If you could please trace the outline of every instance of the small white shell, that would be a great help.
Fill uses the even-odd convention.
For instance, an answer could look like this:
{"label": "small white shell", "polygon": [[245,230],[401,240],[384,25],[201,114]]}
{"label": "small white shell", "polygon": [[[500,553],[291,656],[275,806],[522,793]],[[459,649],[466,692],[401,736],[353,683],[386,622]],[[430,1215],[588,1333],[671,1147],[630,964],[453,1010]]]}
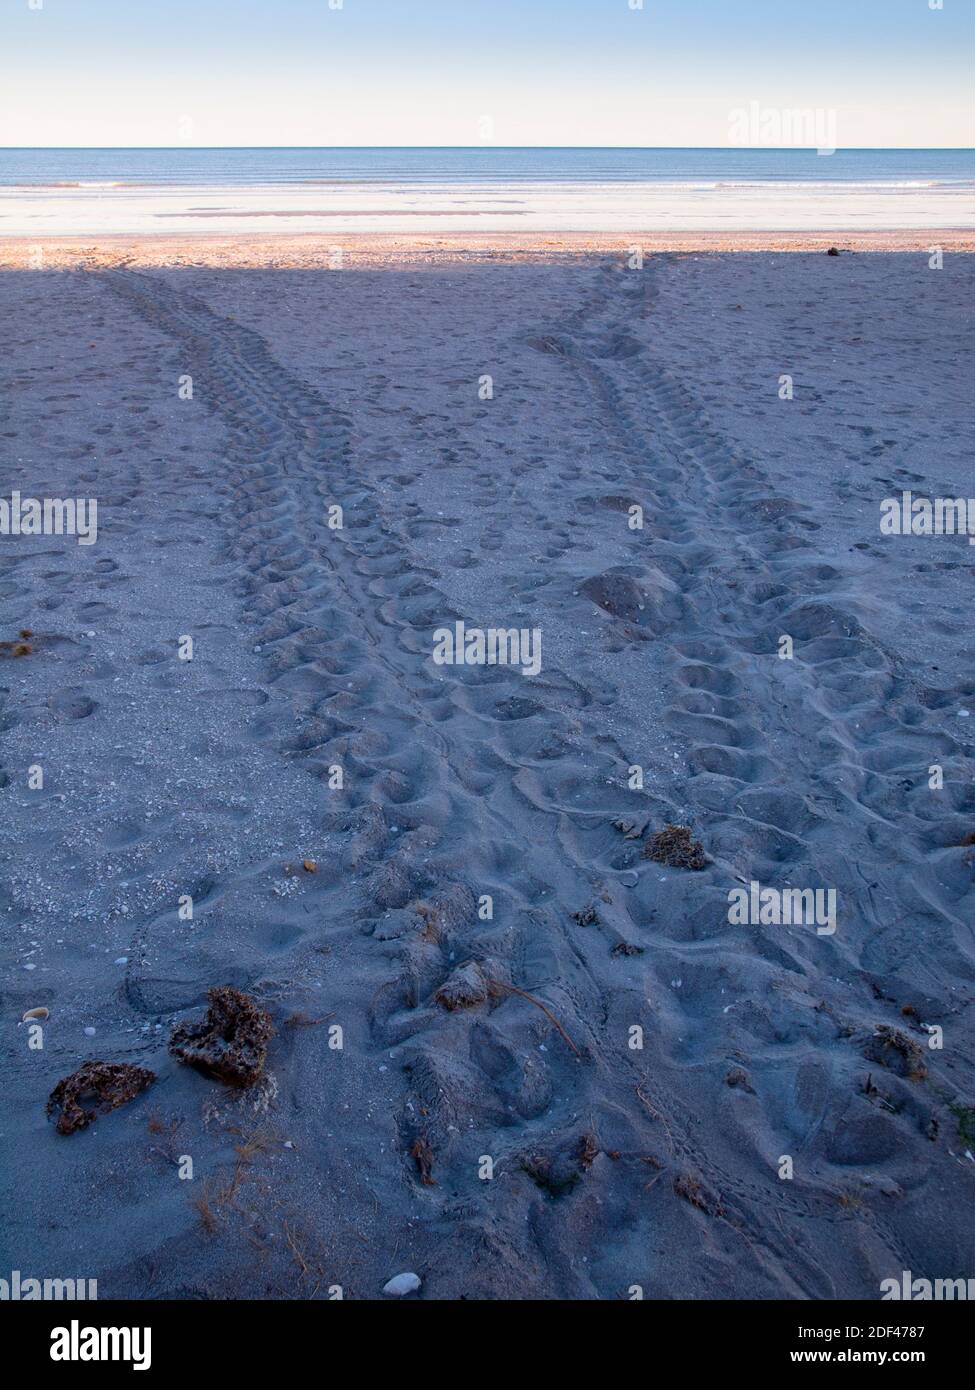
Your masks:
{"label": "small white shell", "polygon": [[404,1272],[394,1277],[387,1282],[382,1291],[384,1295],[394,1297],[402,1297],[419,1289],[422,1284],[419,1276],[411,1272]]}
{"label": "small white shell", "polygon": [[49,1018],[49,1010],[45,1007],[41,1006],[29,1010],[25,1012],[22,1018],[22,1022],[27,1022],[33,1020],[40,1020]]}

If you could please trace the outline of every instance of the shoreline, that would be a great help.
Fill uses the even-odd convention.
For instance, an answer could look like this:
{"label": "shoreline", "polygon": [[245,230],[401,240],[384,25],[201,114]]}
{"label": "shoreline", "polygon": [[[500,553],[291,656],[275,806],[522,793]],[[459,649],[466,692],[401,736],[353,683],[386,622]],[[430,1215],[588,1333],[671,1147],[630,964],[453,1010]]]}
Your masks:
{"label": "shoreline", "polygon": [[928,253],[934,245],[951,254],[975,252],[975,232],[949,228],[937,230],[790,232],[752,231],[617,232],[395,233],[345,232],[327,240],[319,233],[281,233],[189,234],[119,233],[106,236],[0,237],[0,270],[136,267],[148,268],[187,265],[221,268],[329,268],[338,247],[344,267],[423,262],[442,262],[489,259],[543,261],[627,252],[638,245],[646,254],[751,252],[804,253],[825,251],[834,246],[842,251]]}

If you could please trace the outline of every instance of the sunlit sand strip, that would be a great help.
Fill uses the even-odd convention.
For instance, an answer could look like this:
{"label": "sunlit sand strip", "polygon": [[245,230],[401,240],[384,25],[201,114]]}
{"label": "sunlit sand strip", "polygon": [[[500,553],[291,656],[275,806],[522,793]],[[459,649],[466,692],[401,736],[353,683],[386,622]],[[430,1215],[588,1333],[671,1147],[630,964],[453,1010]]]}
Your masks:
{"label": "sunlit sand strip", "polygon": [[427,235],[350,233],[325,238],[321,234],[157,236],[140,235],[83,237],[0,237],[0,268],[6,270],[186,266],[265,268],[341,268],[424,262],[545,261],[629,252],[636,246],[647,252],[820,252],[834,247],[849,252],[909,252],[930,254],[934,246],[951,253],[975,251],[975,232],[948,228],[918,231],[791,233],[752,231],[706,232],[455,233]]}

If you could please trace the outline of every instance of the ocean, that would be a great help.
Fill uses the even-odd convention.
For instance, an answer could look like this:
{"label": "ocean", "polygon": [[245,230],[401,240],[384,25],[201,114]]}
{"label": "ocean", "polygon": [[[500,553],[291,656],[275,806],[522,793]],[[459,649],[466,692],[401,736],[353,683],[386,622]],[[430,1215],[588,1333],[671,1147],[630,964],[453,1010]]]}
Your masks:
{"label": "ocean", "polygon": [[419,148],[183,148],[0,149],[0,236],[86,235],[118,233],[420,231],[896,230],[975,227],[975,150],[838,150],[828,155],[809,148]]}

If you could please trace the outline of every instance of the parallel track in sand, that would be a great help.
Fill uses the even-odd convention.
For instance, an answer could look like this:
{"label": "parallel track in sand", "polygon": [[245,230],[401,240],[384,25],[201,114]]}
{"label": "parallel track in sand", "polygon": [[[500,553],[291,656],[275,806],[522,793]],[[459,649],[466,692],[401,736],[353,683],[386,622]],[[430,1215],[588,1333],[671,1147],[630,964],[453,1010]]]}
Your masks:
{"label": "parallel track in sand", "polygon": [[[592,737],[613,694],[546,665],[533,681],[510,669],[435,668],[430,660],[432,630],[458,619],[386,492],[356,466],[356,421],[286,369],[259,334],[150,273],[104,270],[96,278],[168,339],[227,430],[222,475],[245,620],[278,692],[288,693],[298,730],[259,732],[325,784],[335,764],[346,779],[327,824],[346,838],[341,863],[321,866],[341,929],[384,963],[369,1025],[377,1062],[393,1051],[404,1068],[398,1157],[442,1256],[459,1262],[455,1284],[470,1297],[626,1297],[610,1264],[656,1295],[874,1296],[876,1267],[920,1268],[942,1237],[917,1229],[920,1191],[942,1184],[946,1211],[963,1176],[930,1133],[956,1087],[931,1053],[932,1080],[922,1086],[883,1073],[884,1108],[862,1093],[863,1053],[877,1022],[906,1028],[899,1006],[918,1003],[930,1023],[958,983],[971,981],[970,902],[933,863],[945,802],[933,803],[917,773],[938,756],[955,769],[946,795],[954,815],[972,815],[971,750],[943,728],[940,710],[975,696],[975,681],[940,690],[919,684],[861,623],[843,571],[816,559],[815,524],[724,437],[651,346],[659,259],[639,275],[610,264],[573,273],[586,292],[559,324],[534,326],[534,347],[563,361],[589,402],[595,431],[614,441],[623,470],[617,491],[648,499],[647,537],[628,581],[647,599],[632,640],[653,638],[673,681],[668,723],[688,762],[664,797],[626,790],[627,751],[617,739]],[[688,809],[718,862],[664,899],[655,865],[629,890],[615,817],[644,815],[658,823]],[[768,883],[836,886],[841,904],[838,934],[727,925],[727,892],[738,876]],[[493,1006],[446,1012],[432,998],[457,965],[472,958],[503,987]],[[868,1185],[849,1202],[835,1176],[844,1165],[858,1176],[880,1159],[897,1172],[900,1199]],[[775,1080],[761,1093],[727,1085],[726,1075],[752,1058]],[[910,957],[926,982],[924,1002],[898,994],[898,965]],[[419,1188],[412,1153],[418,1139],[431,1145],[437,1188]],[[600,877],[599,932],[576,923],[571,915],[593,897],[594,869]],[[562,761],[569,750],[589,789],[584,803],[568,795]],[[519,1181],[472,1181],[482,1154]],[[502,985],[529,993],[565,1026],[578,1058],[535,1005]],[[796,661],[777,659],[780,634],[795,638]],[[796,1179],[778,1179],[781,1153],[796,1158]],[[493,895],[494,919],[478,919],[479,895]],[[631,1024],[645,1028],[643,1051],[627,1046]],[[328,529],[327,508],[343,507],[344,529]],[[612,943],[644,952],[633,961],[612,953]],[[588,1134],[602,1152],[590,1167]]]}

